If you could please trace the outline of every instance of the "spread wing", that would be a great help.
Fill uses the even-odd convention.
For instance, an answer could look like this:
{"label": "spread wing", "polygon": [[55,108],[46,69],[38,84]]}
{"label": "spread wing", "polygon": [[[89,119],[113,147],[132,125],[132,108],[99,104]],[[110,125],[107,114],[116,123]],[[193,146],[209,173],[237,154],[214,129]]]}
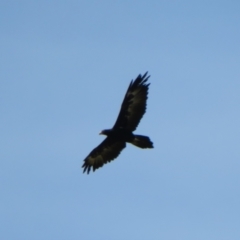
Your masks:
{"label": "spread wing", "polygon": [[121,107],[118,117],[113,128],[124,128],[133,131],[136,129],[140,121],[146,110],[146,104],[148,92],[148,88],[150,84],[146,84],[147,81],[150,76],[147,76],[147,71],[143,76],[139,75],[134,81],[132,80],[129,86],[123,101]]}
{"label": "spread wing", "polygon": [[97,169],[101,167],[105,164],[111,161],[117,157],[120,153],[126,146],[126,143],[122,141],[117,141],[109,137],[107,137],[101,144],[91,151],[89,155],[84,159],[84,163],[82,166],[83,170],[83,174],[86,170],[89,175],[89,173],[91,169],[92,168],[94,172]]}

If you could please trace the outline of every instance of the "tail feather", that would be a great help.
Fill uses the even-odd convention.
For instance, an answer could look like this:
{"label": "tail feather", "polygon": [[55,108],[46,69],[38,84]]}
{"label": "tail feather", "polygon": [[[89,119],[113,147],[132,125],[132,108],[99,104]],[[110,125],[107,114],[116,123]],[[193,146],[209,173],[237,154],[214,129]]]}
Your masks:
{"label": "tail feather", "polygon": [[140,135],[134,135],[134,138],[132,142],[131,143],[136,146],[142,148],[153,148],[153,144],[150,139],[149,137]]}

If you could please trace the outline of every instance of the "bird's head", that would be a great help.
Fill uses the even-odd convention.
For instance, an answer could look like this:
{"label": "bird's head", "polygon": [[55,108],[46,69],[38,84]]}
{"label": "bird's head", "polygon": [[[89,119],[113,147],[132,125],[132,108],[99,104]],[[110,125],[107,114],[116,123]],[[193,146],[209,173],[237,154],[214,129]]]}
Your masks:
{"label": "bird's head", "polygon": [[110,134],[111,130],[109,129],[105,130],[103,130],[98,134],[100,135],[104,135],[108,136]]}

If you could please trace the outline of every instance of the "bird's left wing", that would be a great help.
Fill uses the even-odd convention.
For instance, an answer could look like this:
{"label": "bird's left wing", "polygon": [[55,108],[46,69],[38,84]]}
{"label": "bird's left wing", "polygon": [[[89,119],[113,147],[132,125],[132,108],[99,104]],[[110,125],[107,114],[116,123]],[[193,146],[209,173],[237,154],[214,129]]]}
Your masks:
{"label": "bird's left wing", "polygon": [[140,121],[146,110],[146,105],[148,92],[149,82],[148,84],[146,83],[148,79],[151,76],[147,76],[147,72],[142,76],[143,75],[138,75],[138,76],[135,80],[131,82],[123,100],[119,114],[117,119],[113,127],[114,128],[122,128],[127,129],[131,131],[134,131],[138,125]]}
{"label": "bird's left wing", "polygon": [[126,146],[126,143],[122,141],[116,141],[116,140],[109,137],[107,137],[103,142],[90,152],[90,153],[84,160],[84,164],[82,165],[83,171],[83,172],[87,171],[88,175],[91,169],[92,168],[94,172],[95,170],[101,167],[105,164],[115,159]]}

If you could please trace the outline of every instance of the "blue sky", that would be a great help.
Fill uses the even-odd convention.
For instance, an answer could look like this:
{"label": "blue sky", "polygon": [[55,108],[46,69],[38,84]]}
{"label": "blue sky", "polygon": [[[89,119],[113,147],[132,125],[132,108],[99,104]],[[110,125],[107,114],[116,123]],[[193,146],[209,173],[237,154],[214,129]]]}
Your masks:
{"label": "blue sky", "polygon": [[[189,240],[240,239],[240,151],[239,147],[240,137],[240,66],[240,1],[110,1],[0,1],[0,139],[1,143],[0,158],[0,238],[14,240],[107,239],[117,240],[124,239],[138,240],[142,239]],[[136,133],[150,136],[156,147],[152,150],[142,150],[129,145],[115,161],[89,175],[83,174],[81,167],[83,160],[104,138],[97,134],[103,129],[112,127],[118,114],[123,97],[131,79],[149,70],[151,83],[147,111],[138,128]]]}

